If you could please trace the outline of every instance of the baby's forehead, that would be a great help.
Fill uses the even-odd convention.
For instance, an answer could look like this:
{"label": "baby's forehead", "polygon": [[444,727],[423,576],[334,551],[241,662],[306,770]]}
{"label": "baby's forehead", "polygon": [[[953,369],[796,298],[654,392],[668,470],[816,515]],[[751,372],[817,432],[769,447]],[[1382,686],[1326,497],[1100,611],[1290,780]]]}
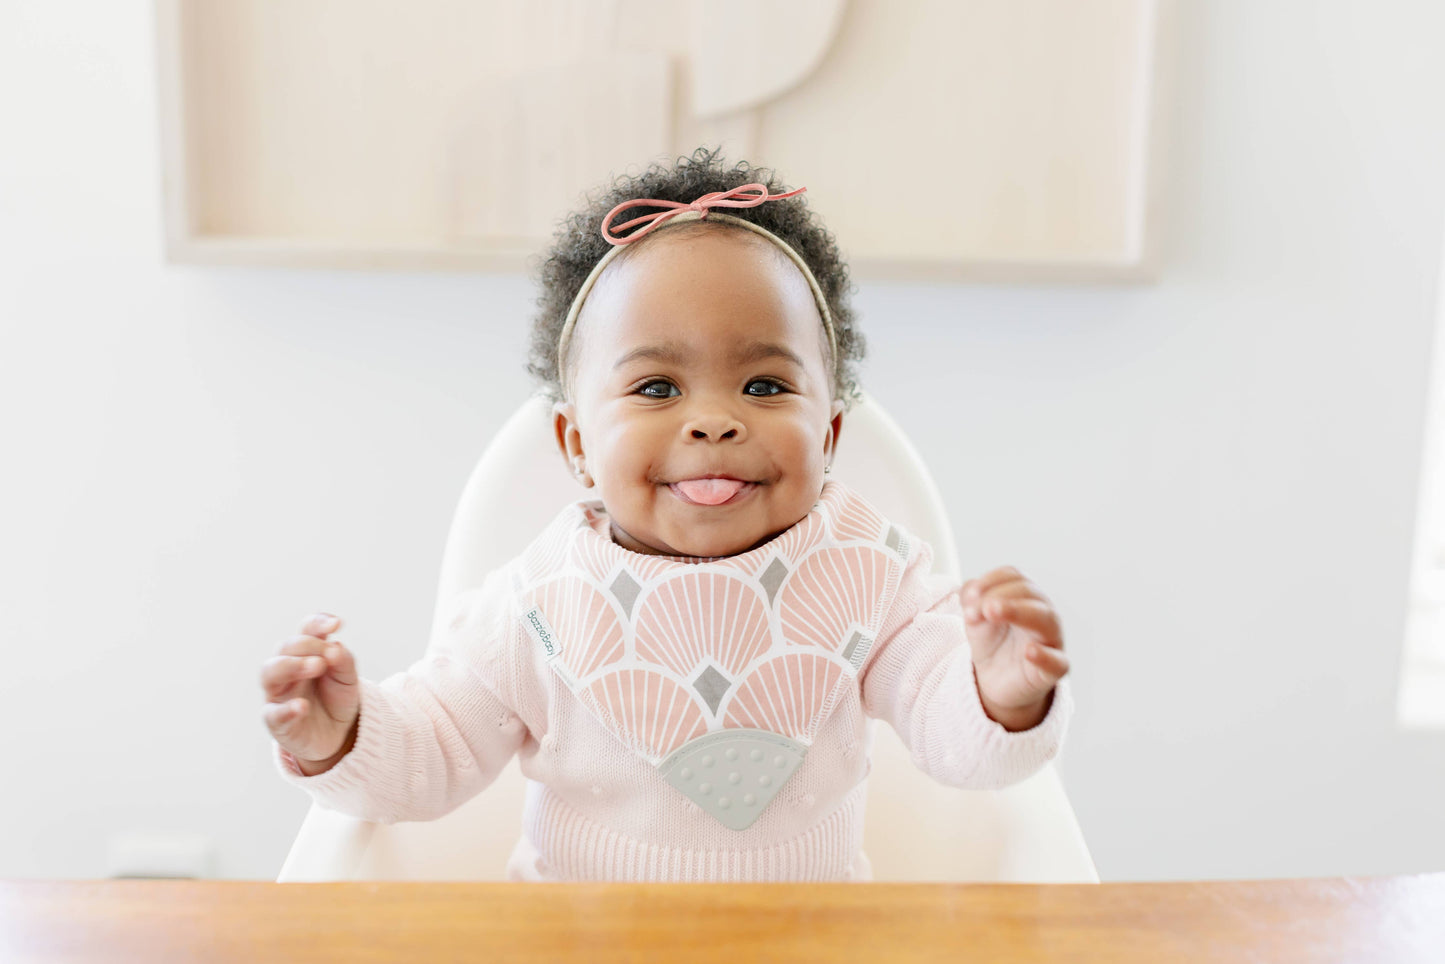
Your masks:
{"label": "baby's forehead", "polygon": [[808,365],[819,364],[830,388],[836,383],[827,328],[810,282],[788,254],[771,241],[753,231],[720,222],[692,221],[671,225],[618,252],[598,276],[580,308],[565,362],[571,373],[615,367],[619,358],[639,347],[663,348],[670,341],[679,350],[691,341],[694,360],[713,366],[726,362],[725,352],[711,350],[705,359],[699,356],[704,346],[681,327],[690,318],[725,316],[737,322],[737,342],[790,342],[792,352],[803,357]]}
{"label": "baby's forehead", "polygon": [[679,243],[629,253],[626,260],[619,258],[602,272],[577,317],[576,332],[598,349],[608,347],[589,333],[610,339],[634,339],[646,333],[679,333],[691,321],[727,319],[743,338],[760,329],[771,330],[773,338],[817,339],[820,348],[827,349],[827,330],[808,282],[788,258],[767,241],[744,234],[736,239],[679,239]]}
{"label": "baby's forehead", "polygon": [[610,275],[624,273],[627,265],[660,261],[671,263],[686,259],[690,256],[705,257],[720,247],[748,251],[768,257],[768,261],[758,260],[758,272],[770,272],[775,264],[785,266],[806,284],[806,279],[783,251],[775,244],[759,234],[734,224],[718,221],[692,220],[666,226],[637,243],[624,246],[598,280],[599,285]]}
{"label": "baby's forehead", "polygon": [[807,278],[777,245],[752,232],[729,225],[711,225],[696,221],[666,228],[634,246],[625,247],[599,275],[579,312],[578,323],[601,306],[615,313],[638,301],[668,298],[675,301],[705,301],[761,295],[781,301],[790,301],[823,324]]}

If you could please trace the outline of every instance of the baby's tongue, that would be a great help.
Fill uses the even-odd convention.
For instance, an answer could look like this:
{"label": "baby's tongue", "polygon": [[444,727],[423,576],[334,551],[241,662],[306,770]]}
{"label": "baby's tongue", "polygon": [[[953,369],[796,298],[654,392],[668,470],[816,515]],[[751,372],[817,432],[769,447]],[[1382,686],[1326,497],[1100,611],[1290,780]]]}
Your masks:
{"label": "baby's tongue", "polygon": [[687,499],[700,504],[715,505],[725,502],[731,498],[744,486],[744,482],[732,479],[694,479],[674,483]]}

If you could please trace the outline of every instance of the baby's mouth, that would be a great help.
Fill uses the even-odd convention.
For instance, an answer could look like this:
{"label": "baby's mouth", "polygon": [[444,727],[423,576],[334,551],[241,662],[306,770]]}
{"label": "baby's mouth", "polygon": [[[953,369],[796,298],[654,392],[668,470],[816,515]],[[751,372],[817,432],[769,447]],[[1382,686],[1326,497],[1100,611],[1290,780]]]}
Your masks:
{"label": "baby's mouth", "polygon": [[671,484],[670,488],[685,501],[694,504],[714,506],[723,504],[731,500],[752,484],[741,480],[726,478],[680,480]]}

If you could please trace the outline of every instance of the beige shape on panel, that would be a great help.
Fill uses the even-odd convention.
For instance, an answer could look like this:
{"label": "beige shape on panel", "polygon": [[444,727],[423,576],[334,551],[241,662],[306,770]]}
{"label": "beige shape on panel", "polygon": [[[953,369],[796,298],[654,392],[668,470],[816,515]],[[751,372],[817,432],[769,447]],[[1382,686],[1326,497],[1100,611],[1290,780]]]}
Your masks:
{"label": "beige shape on panel", "polygon": [[488,245],[529,244],[552,235],[561,217],[580,205],[582,195],[610,172],[617,173],[672,152],[672,70],[667,55],[634,51],[611,59],[592,58],[533,68],[490,78],[478,86],[460,120],[453,155],[455,170],[454,239],[461,243]]}
{"label": "beige shape on panel", "polygon": [[706,120],[751,109],[776,98],[796,86],[816,70],[837,33],[846,4],[844,0],[791,0],[782,4],[772,0],[691,0],[689,29],[690,77],[690,105],[693,118]]}
{"label": "beige shape on panel", "polygon": [[859,0],[849,5],[828,56],[805,82],[758,108],[756,143],[761,162],[806,173],[811,199],[828,212],[828,227],[847,242],[852,263],[1133,262],[1141,256],[1152,55],[1158,0]]}

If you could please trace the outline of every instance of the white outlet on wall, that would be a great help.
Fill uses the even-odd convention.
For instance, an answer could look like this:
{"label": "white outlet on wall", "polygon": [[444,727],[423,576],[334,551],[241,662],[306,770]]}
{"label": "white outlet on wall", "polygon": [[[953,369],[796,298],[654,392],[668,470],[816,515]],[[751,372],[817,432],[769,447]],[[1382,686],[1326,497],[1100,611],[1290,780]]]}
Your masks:
{"label": "white outlet on wall", "polygon": [[113,878],[208,878],[214,875],[214,841],[205,835],[181,833],[127,832],[111,836],[108,843],[107,876]]}

